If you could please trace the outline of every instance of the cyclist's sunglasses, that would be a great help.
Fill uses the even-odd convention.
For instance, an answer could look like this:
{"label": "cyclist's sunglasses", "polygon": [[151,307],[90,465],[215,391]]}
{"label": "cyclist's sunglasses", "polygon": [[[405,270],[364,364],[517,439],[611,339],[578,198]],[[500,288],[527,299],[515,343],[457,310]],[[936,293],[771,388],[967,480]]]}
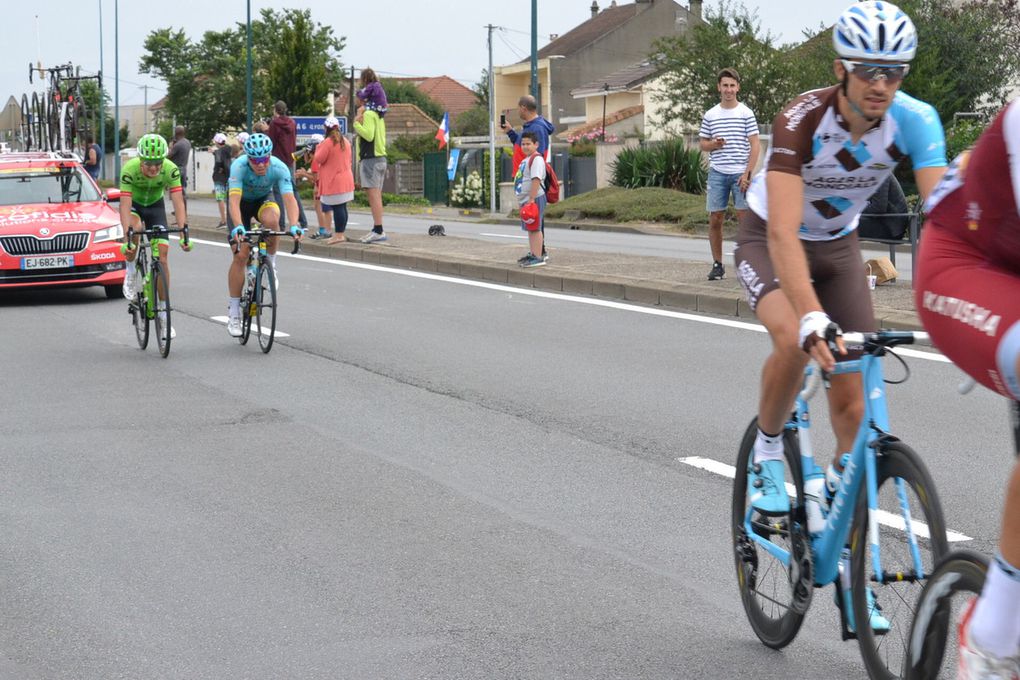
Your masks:
{"label": "cyclist's sunglasses", "polygon": [[255,157],[249,156],[248,159],[251,162],[256,165],[265,165],[270,162],[271,156]]}
{"label": "cyclist's sunglasses", "polygon": [[143,160],[142,163],[145,167],[154,168],[158,168],[162,167],[163,163],[163,158],[158,160]]}
{"label": "cyclist's sunglasses", "polygon": [[870,82],[883,79],[892,84],[902,81],[909,71],[909,64],[878,64],[845,60],[840,60],[844,67],[857,78],[866,82]]}

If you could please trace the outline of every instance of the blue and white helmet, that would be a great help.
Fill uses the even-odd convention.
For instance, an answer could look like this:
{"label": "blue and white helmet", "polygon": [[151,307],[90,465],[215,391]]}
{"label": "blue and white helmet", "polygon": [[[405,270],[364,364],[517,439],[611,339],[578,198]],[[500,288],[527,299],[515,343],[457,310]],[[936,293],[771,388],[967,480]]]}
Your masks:
{"label": "blue and white helmet", "polygon": [[851,5],[843,12],[834,26],[833,35],[834,48],[839,56],[846,59],[863,60],[869,59],[908,62],[915,56],[917,45],[917,33],[911,19],[895,5],[883,0],[869,0]]}
{"label": "blue and white helmet", "polygon": [[257,133],[250,136],[243,144],[244,150],[247,155],[256,158],[262,158],[270,155],[273,148],[272,140],[266,135],[261,133]]}

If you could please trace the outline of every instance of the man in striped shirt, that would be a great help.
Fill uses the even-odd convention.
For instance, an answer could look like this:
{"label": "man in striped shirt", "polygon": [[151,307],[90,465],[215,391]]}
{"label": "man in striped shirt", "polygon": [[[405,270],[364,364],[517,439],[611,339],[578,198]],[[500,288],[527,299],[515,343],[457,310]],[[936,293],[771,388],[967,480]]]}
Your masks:
{"label": "man in striped shirt", "polygon": [[709,229],[710,246],[714,262],[708,277],[709,281],[722,279],[725,274],[722,262],[723,222],[731,192],[738,217],[747,209],[745,192],[750,183],[760,152],[758,125],[754,113],[736,98],[740,89],[738,72],[731,68],[725,68],[718,73],[717,84],[721,102],[704,114],[699,133],[701,150],[710,154],[707,194],[707,210],[710,214]]}

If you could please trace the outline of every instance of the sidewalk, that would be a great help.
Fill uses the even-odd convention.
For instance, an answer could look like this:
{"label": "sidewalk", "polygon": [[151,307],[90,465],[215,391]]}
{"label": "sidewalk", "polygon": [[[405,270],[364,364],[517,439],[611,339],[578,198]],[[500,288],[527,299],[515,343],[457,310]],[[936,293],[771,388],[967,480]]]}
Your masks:
{"label": "sidewalk", "polygon": [[[690,311],[755,320],[730,264],[722,281],[707,282],[708,264],[684,260],[551,248],[549,265],[525,270],[515,263],[524,252],[520,243],[507,244],[447,236],[391,234],[385,244],[364,245],[356,240],[366,232],[359,230],[348,230],[352,242],[330,246],[305,238],[300,251],[305,254],[430,272],[522,287],[657,306],[678,311]],[[909,282],[881,285],[872,292],[877,318],[881,327],[921,331]],[[195,238],[224,240],[226,231],[215,228],[216,219],[196,217],[190,221]],[[471,216],[447,216],[436,211],[435,218],[483,221]],[[557,227],[547,221],[547,228]]]}

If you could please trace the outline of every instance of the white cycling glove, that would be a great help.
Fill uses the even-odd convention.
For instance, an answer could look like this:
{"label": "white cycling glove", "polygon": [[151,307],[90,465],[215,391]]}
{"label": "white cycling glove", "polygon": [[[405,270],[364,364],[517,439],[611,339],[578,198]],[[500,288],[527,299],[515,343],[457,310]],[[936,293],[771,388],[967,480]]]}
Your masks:
{"label": "white cycling glove", "polygon": [[825,342],[826,332],[830,324],[836,326],[837,336],[842,334],[839,328],[834,324],[826,313],[819,311],[813,311],[804,315],[800,321],[799,339],[800,347],[805,351],[809,352],[811,347],[809,343],[815,342],[815,336]]}

